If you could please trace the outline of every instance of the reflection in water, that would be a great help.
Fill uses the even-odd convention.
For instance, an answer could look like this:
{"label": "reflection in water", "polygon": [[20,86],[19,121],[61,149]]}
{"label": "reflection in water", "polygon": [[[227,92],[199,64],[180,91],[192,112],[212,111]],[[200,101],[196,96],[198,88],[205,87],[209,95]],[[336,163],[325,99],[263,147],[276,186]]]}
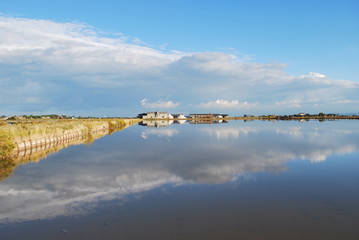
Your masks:
{"label": "reflection in water", "polygon": [[147,139],[151,136],[149,135],[154,135],[158,137],[165,137],[170,138],[178,134],[180,132],[176,129],[148,129],[150,130],[146,130],[141,133],[141,137],[144,139]]}
{"label": "reflection in water", "polygon": [[171,120],[143,120],[143,121],[139,123],[139,125],[149,127],[167,127],[173,123],[175,122]]}
{"label": "reflection in water", "polygon": [[[105,129],[86,134],[82,134],[74,135],[68,138],[64,137],[52,142],[46,141],[41,142],[39,139],[38,144],[30,145],[21,149],[15,148],[10,155],[6,156],[0,156],[2,164],[0,168],[0,180],[1,180],[11,175],[13,171],[18,165],[23,164],[30,162],[37,162],[45,158],[50,154],[57,152],[64,148],[68,147],[72,145],[85,144],[91,144],[97,139],[109,134],[109,129]],[[36,143],[36,140],[31,142]]]}
{"label": "reflection in water", "polygon": [[224,139],[223,140],[230,138],[234,139],[238,139],[241,135],[247,136],[249,133],[253,133],[257,131],[258,131],[258,129],[254,127],[243,127],[239,128],[231,127],[225,127],[221,128],[202,128],[198,130],[201,132],[207,134],[212,138],[214,137],[218,140]]}
{"label": "reflection in water", "polygon": [[153,127],[158,127],[156,128],[163,127],[167,127],[171,125],[172,124],[187,124],[185,123],[194,124],[211,124],[228,123],[228,121],[222,119],[214,118],[200,118],[196,119],[192,119],[186,120],[182,119],[168,120],[144,120],[140,122],[139,123],[140,126]]}
{"label": "reflection in water", "polygon": [[196,183],[217,184],[235,180],[259,172],[281,172],[286,170],[286,163],[294,158],[318,162],[326,160],[330,155],[350,153],[359,149],[358,130],[354,127],[357,122],[337,122],[329,123],[309,122],[305,123],[293,122],[288,123],[284,122],[270,123],[264,122],[231,122],[224,125],[173,125],[168,128],[145,129],[141,127],[134,127],[95,142],[91,147],[81,145],[70,148],[51,156],[36,165],[24,165],[18,168],[14,175],[0,183],[0,222],[7,222],[42,219],[86,213],[102,200],[118,199],[130,193],[136,193],[152,189],[167,183],[179,185]]}
{"label": "reflection in water", "polygon": [[97,139],[109,134],[108,128],[103,130],[97,131],[90,134],[79,135],[75,135],[70,138],[63,138],[53,142],[47,142],[43,144],[33,147],[18,149],[17,148],[12,157],[15,163],[36,162],[44,158],[48,155],[52,153],[57,152],[62,149],[72,145],[85,144],[91,144]]}

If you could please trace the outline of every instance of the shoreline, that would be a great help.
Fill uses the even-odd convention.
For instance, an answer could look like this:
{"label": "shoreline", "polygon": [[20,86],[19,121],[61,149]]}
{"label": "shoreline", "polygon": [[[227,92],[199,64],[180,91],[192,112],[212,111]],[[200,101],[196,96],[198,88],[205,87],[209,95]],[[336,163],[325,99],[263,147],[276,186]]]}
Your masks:
{"label": "shoreline", "polygon": [[5,123],[0,125],[0,180],[4,179],[11,175],[14,169],[20,164],[30,162],[36,162],[50,154],[72,145],[85,144],[89,144],[102,137],[124,129],[139,122],[139,119],[108,119],[64,120],[23,121],[12,122],[12,124]]}
{"label": "shoreline", "polygon": [[359,120],[359,116],[305,116],[301,117],[289,116],[260,116],[256,117],[229,117],[224,119],[233,120],[285,120],[283,121],[288,120]]}
{"label": "shoreline", "polygon": [[313,116],[305,117],[307,116],[302,117],[286,116],[256,116],[252,117],[234,117],[214,118],[216,117],[208,118],[156,118],[138,119],[141,121],[178,121],[182,120],[187,121],[194,121],[199,120],[206,121],[225,120],[223,121],[232,120],[284,120],[282,121],[291,120],[298,120],[296,121],[305,120],[359,120],[359,116]]}

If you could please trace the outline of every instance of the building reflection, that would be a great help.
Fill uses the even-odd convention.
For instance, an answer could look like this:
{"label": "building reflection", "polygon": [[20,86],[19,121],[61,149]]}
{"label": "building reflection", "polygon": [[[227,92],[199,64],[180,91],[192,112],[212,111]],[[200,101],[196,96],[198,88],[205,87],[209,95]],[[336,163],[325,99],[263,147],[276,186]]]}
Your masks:
{"label": "building reflection", "polygon": [[228,120],[220,119],[215,119],[195,118],[197,119],[192,119],[186,120],[182,119],[166,120],[144,120],[138,123],[138,125],[148,127],[154,127],[158,128],[163,127],[167,127],[173,124],[182,124],[180,125],[187,124],[213,124],[228,123]]}
{"label": "building reflection", "polygon": [[219,119],[203,119],[199,118],[197,119],[189,120],[189,123],[192,124],[213,124],[228,123],[228,121],[227,120]]}
{"label": "building reflection", "polygon": [[143,121],[138,123],[139,125],[149,127],[157,127],[155,128],[163,127],[167,127],[171,125],[171,124],[175,122],[172,120],[143,120]]}

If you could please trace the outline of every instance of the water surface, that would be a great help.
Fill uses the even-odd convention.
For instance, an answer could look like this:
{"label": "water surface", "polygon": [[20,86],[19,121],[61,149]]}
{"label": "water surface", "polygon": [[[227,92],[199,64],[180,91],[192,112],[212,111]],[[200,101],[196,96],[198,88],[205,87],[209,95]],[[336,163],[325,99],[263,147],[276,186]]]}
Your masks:
{"label": "water surface", "polygon": [[50,155],[39,162],[19,166],[10,177],[0,182],[0,239],[359,239],[358,223],[359,219],[359,151],[359,122],[354,120],[343,121],[309,121],[305,122],[289,121],[270,122],[260,121],[246,122],[238,121],[216,124],[145,124],[150,127],[137,125],[98,140],[92,144],[72,146]]}

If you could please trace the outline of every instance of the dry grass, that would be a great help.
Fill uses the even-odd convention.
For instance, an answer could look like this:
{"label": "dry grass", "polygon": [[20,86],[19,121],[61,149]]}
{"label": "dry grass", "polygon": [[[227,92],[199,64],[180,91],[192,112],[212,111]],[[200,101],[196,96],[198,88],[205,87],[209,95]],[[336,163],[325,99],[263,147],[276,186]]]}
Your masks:
{"label": "dry grass", "polygon": [[13,160],[10,156],[15,146],[15,145],[11,139],[12,138],[4,134],[0,133],[0,180],[9,176],[12,172],[12,170],[15,166],[15,164]]}
{"label": "dry grass", "polygon": [[[38,161],[50,154],[70,145],[83,144],[88,144],[101,137],[121,130],[139,121],[140,120],[135,119],[75,119],[73,120],[63,120],[21,121],[11,124],[1,121],[0,122],[0,180],[9,176],[17,165],[31,161]],[[17,157],[14,151],[16,144],[25,141],[43,139],[70,134],[78,132],[82,139],[73,140],[44,150],[25,157]]]}
{"label": "dry grass", "polygon": [[4,125],[0,125],[0,134],[8,136],[15,142],[19,142],[28,140],[33,139],[40,139],[45,137],[65,135],[70,133],[77,132],[84,134],[90,134],[95,131],[99,131],[104,129],[108,129],[112,132],[117,131],[123,129],[126,125],[125,121],[121,119],[93,119],[87,119],[85,120],[56,120],[25,122],[18,122],[14,124],[10,125],[8,124]]}

